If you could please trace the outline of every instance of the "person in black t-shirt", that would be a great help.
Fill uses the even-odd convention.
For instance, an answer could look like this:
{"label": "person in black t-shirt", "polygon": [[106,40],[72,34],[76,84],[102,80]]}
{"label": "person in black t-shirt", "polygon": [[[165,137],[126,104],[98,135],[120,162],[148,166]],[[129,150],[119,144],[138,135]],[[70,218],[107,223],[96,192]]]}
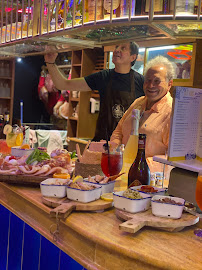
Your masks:
{"label": "person in black t-shirt", "polygon": [[45,61],[54,83],[58,89],[66,89],[72,91],[72,90],[87,91],[98,90],[100,95],[100,110],[96,128],[95,136],[93,140],[98,141],[102,139],[109,139],[113,131],[122,117],[124,113],[133,102],[137,98],[144,95],[143,87],[144,77],[130,68],[134,65],[138,55],[138,45],[133,42],[118,44],[114,51],[112,60],[115,65],[115,69],[109,70],[104,70],[90,75],[83,78],[79,78],[68,80],[64,77],[55,64],[55,60],[57,56],[57,53],[47,53],[45,56]]}

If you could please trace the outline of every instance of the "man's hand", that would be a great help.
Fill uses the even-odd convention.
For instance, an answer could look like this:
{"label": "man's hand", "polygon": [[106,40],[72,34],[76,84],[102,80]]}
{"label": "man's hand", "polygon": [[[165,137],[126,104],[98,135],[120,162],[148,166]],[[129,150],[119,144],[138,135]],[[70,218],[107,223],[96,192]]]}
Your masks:
{"label": "man's hand", "polygon": [[53,50],[54,47],[46,46],[47,55],[46,53],[44,56],[45,62],[50,63],[55,63],[56,57],[57,59],[58,54],[57,52],[53,52],[54,48]]}

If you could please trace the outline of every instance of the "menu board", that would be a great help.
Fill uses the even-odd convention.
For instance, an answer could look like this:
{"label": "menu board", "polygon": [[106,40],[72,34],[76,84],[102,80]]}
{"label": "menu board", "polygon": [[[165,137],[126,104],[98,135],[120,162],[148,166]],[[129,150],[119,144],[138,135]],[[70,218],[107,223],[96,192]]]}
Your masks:
{"label": "menu board", "polygon": [[176,87],[174,95],[173,112],[171,122],[170,137],[169,141],[168,154],[168,160],[175,161],[196,159],[202,161],[202,89],[191,88],[185,87]]}

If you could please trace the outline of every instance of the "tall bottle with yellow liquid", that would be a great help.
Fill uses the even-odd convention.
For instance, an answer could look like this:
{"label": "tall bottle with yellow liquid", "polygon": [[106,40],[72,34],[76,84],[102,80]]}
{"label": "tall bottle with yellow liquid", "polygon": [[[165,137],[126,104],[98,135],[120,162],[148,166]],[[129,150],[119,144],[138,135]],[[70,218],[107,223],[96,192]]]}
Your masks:
{"label": "tall bottle with yellow liquid", "polygon": [[125,173],[121,178],[125,185],[126,184],[127,186],[128,180],[128,173],[130,168],[136,157],[138,149],[139,125],[140,114],[140,110],[136,109],[135,108],[132,112],[131,121],[132,121],[132,125],[131,134],[125,148],[123,155],[123,163],[122,172],[126,172]]}

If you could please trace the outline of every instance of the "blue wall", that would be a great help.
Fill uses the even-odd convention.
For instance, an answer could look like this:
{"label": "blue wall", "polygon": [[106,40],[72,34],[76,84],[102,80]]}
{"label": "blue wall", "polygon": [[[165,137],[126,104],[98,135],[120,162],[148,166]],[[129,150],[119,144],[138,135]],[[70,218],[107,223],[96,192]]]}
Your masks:
{"label": "blue wall", "polygon": [[20,219],[0,204],[0,270],[66,270],[84,270],[83,266],[82,266],[41,235]]}

